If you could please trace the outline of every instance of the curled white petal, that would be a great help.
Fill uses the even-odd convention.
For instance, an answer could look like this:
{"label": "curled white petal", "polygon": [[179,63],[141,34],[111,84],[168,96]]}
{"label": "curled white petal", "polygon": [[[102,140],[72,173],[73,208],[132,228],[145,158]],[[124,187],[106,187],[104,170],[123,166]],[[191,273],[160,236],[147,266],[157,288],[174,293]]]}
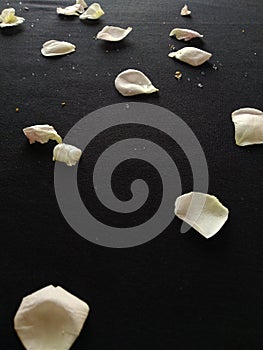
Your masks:
{"label": "curled white petal", "polygon": [[97,34],[96,38],[101,40],[112,41],[119,41],[125,38],[132,30],[131,26],[126,29],[125,29],[118,27],[110,26],[106,26]]}
{"label": "curled white petal", "polygon": [[148,94],[159,91],[151,82],[145,74],[138,70],[130,69],[129,69],[122,72],[116,77],[115,82],[115,86],[119,93],[123,95],[124,96],[131,96],[141,94]]}
{"label": "curled white petal", "polygon": [[175,215],[187,223],[202,235],[206,238],[210,238],[218,232],[227,220],[229,211],[226,207],[222,205],[216,197],[208,194],[197,192],[191,192],[181,196],[176,199],[175,206]]}
{"label": "curled white petal", "polygon": [[203,36],[203,35],[196,31],[195,31],[188,29],[178,28],[176,28],[172,30],[169,35],[171,36],[175,36],[177,38],[175,39],[181,40],[188,41],[192,39],[197,37],[202,38]]}
{"label": "curled white petal", "polygon": [[100,5],[101,4],[96,3],[92,3],[87,9],[79,18],[83,20],[87,19],[91,19],[94,20],[98,19],[105,14],[104,13],[104,12]]}
{"label": "curled white petal", "polygon": [[49,40],[43,44],[41,51],[42,55],[47,56],[56,56],[68,54],[74,52],[76,48],[76,46],[70,43],[65,41]]}
{"label": "curled white petal", "polygon": [[13,8],[8,8],[3,10],[0,16],[0,28],[16,26],[24,22],[26,20],[22,17],[19,17],[15,15],[15,9]]}
{"label": "curled white petal", "polygon": [[57,13],[60,14],[68,16],[79,16],[79,14],[84,12],[84,9],[81,3],[75,3],[77,4],[73,5],[63,8],[57,8]]}
{"label": "curled white petal", "polygon": [[79,160],[82,154],[82,151],[78,148],[69,144],[61,143],[54,147],[53,154],[53,161],[58,161],[66,163],[69,166],[75,165]]}
{"label": "curled white petal", "polygon": [[50,285],[35,292],[28,296],[24,297],[16,314],[14,320],[14,327],[26,350],[49,350],[53,349],[62,350],[68,350],[72,345],[79,334],[89,313],[89,307],[86,303],[62,288]]}
{"label": "curled white petal", "polygon": [[56,143],[61,143],[62,141],[61,137],[57,134],[56,130],[51,126],[47,124],[42,124],[44,125],[36,125],[24,128],[23,132],[28,139],[30,144],[32,144],[36,142],[38,142],[42,144],[46,143],[50,140],[54,140],[58,142]]}
{"label": "curled white petal", "polygon": [[198,66],[202,64],[211,58],[212,54],[206,51],[193,47],[185,47],[175,52],[172,52],[168,54],[169,57],[178,59],[179,60],[189,64],[193,66]]}
{"label": "curled white petal", "polygon": [[235,128],[235,138],[236,144],[240,146],[244,146],[254,144],[263,144],[263,112],[260,110],[252,108],[242,108],[237,110],[232,113],[232,120],[234,124]]}
{"label": "curled white petal", "polygon": [[182,15],[180,16],[186,16],[191,14],[191,11],[189,10],[187,5],[185,4],[181,10],[180,14]]}

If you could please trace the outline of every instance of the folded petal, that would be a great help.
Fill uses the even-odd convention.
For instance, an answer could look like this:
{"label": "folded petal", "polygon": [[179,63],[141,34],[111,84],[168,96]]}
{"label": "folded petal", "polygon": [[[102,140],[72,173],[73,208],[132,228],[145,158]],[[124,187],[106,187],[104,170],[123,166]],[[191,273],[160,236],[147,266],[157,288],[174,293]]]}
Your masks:
{"label": "folded petal", "polygon": [[65,55],[74,52],[76,48],[76,46],[70,43],[65,41],[49,40],[43,44],[41,51],[42,55],[47,56],[54,56]]}
{"label": "folded petal", "polygon": [[202,235],[206,238],[210,238],[218,232],[227,220],[229,211],[226,207],[222,205],[216,197],[208,194],[197,192],[191,192],[181,196],[176,199],[175,206],[175,215],[187,223]]}
{"label": "folded petal", "polygon": [[179,60],[189,64],[193,66],[198,66],[202,64],[211,58],[212,54],[203,50],[193,47],[185,47],[175,52],[172,52],[168,54],[169,57],[178,59]]}
{"label": "folded petal", "polygon": [[201,38],[204,36],[196,31],[190,30],[188,29],[176,28],[172,30],[169,35],[171,36],[175,36],[177,38],[175,39],[181,40],[188,41],[192,39],[197,37]]}
{"label": "folded petal", "polygon": [[244,146],[254,144],[259,144],[263,143],[263,112],[257,109],[251,108],[242,108],[237,110],[232,113],[232,120],[234,124],[235,128],[235,138],[236,144],[240,146]]}
{"label": "folded petal", "polygon": [[119,41],[125,38],[132,30],[131,26],[126,29],[125,29],[118,27],[110,26],[106,26],[97,34],[96,38],[101,40],[112,41]]}
{"label": "folded petal", "polygon": [[88,19],[94,20],[98,19],[105,14],[100,5],[101,4],[96,3],[92,3],[83,14],[81,14],[79,18],[83,20]]}
{"label": "folded petal", "polygon": [[123,95],[124,96],[131,96],[141,94],[148,94],[159,91],[159,89],[155,88],[149,79],[140,71],[132,69],[129,69],[122,72],[116,77],[115,82],[115,86],[119,93]]}

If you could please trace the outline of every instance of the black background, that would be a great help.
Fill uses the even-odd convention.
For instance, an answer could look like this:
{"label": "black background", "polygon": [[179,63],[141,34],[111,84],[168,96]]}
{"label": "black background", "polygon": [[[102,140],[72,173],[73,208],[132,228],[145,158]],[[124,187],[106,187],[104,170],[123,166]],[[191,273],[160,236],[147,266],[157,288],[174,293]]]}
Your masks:
{"label": "black background", "polygon": [[[71,5],[69,1],[38,0],[24,2],[9,1],[26,20],[20,27],[0,30],[1,104],[0,121],[2,226],[0,240],[0,273],[1,279],[0,302],[0,348],[16,350],[23,348],[13,329],[13,318],[23,297],[49,284],[59,285],[88,303],[91,311],[82,331],[72,349],[110,350],[159,349],[263,349],[262,326],[263,311],[262,302],[263,245],[262,226],[262,182],[263,160],[262,146],[239,147],[235,145],[231,112],[242,107],[262,108],[262,22],[263,4],[261,0],[218,1],[212,0],[192,1],[188,3],[193,15],[187,19],[178,15],[185,2],[168,0],[156,1],[105,0],[101,2],[106,16],[94,23],[83,23],[77,17],[66,18],[56,15],[56,7]],[[88,113],[110,104],[130,101],[143,101],[164,107],[180,116],[192,129],[203,147],[208,163],[210,179],[209,192],[217,195],[230,211],[229,220],[219,233],[208,241],[193,230],[180,235],[181,221],[176,218],[162,234],[144,245],[127,249],[112,249],[95,245],[82,238],[69,227],[59,210],[54,192],[53,179],[54,164],[51,160],[54,143],[29,145],[21,130],[26,126],[45,123],[53,125],[63,137],[75,123]],[[141,69],[161,91],[157,94],[127,98],[122,97],[114,88],[114,79],[119,72],[128,68]],[[210,62],[195,68],[168,58],[169,45],[175,45],[175,50],[190,44],[214,53]],[[57,59],[47,59],[40,54],[41,45],[49,39],[68,40],[77,46],[76,53]],[[124,41],[116,44],[93,40],[94,35],[106,24],[135,28]],[[169,31],[175,27],[190,28],[205,34],[203,39],[185,43],[169,37]],[[188,162],[179,160],[185,191],[191,191],[192,181]],[[118,173],[113,186],[120,197],[125,186],[118,189]],[[179,82],[173,77],[176,70],[183,72],[183,77]],[[84,176],[80,180],[80,187],[90,186]],[[1,9],[8,7],[6,1],[1,1]],[[158,185],[154,196],[159,199]],[[119,169],[123,179],[126,171]],[[30,11],[22,10],[25,5]]]}

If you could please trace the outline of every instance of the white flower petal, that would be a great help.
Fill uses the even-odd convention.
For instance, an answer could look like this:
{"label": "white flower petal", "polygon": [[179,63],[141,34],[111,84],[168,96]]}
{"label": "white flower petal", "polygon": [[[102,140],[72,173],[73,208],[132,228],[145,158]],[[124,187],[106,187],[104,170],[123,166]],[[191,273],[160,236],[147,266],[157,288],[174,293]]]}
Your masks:
{"label": "white flower petal", "polygon": [[82,6],[84,12],[84,9],[88,7],[87,3],[83,0],[76,0],[76,4],[78,4]]}
{"label": "white flower petal", "polygon": [[232,120],[234,124],[235,128],[235,136],[236,144],[240,146],[244,146],[254,144],[263,144],[263,112],[257,109],[251,108],[242,108],[237,110],[232,113]]}
{"label": "white flower petal", "polygon": [[0,16],[0,28],[16,26],[24,22],[26,20],[22,17],[19,17],[15,15],[15,9],[13,8],[8,8],[3,10]]}
{"label": "white flower petal", "polygon": [[172,52],[168,54],[169,57],[178,59],[179,60],[189,64],[193,66],[198,66],[202,64],[211,58],[212,54],[194,47],[185,47],[175,52]]}
{"label": "white flower petal", "polygon": [[54,147],[53,154],[53,161],[58,161],[66,163],[69,166],[75,165],[79,160],[82,154],[82,151],[78,148],[69,144],[61,143]]}
{"label": "white flower petal", "polygon": [[47,56],[56,56],[68,54],[74,52],[76,48],[76,46],[68,42],[62,41],[52,40],[48,40],[50,41],[45,42],[41,50],[42,55]]}
{"label": "white flower petal", "polygon": [[94,20],[98,19],[105,14],[100,5],[101,4],[96,3],[92,3],[88,8],[79,18],[83,20],[87,19],[91,19]]}
{"label": "white flower petal", "polygon": [[171,36],[175,36],[177,38],[175,39],[181,40],[188,41],[192,39],[197,37],[201,38],[204,36],[196,31],[190,30],[188,29],[176,28],[172,30],[169,35]]}
{"label": "white flower petal", "polygon": [[191,14],[191,11],[189,10],[187,5],[185,4],[181,10],[180,14],[182,15],[180,16],[186,16]]}
{"label": "white flower petal", "polygon": [[109,41],[119,41],[125,38],[132,30],[131,26],[126,29],[125,29],[118,27],[110,26],[106,26],[97,34],[96,39],[104,40]]}
{"label": "white flower petal", "polygon": [[46,143],[50,140],[54,140],[58,142],[56,143],[61,143],[62,141],[61,137],[57,134],[56,130],[51,126],[47,124],[42,124],[44,125],[36,125],[24,128],[23,131],[25,135],[28,139],[30,143],[31,144],[37,142],[41,143],[42,144]]}
{"label": "white flower petal", "polygon": [[72,15],[79,16],[79,14],[84,12],[84,9],[82,5],[77,3],[74,5],[73,5],[63,8],[57,8],[57,13],[60,14],[68,16],[74,16]]}
{"label": "white flower petal", "polygon": [[150,80],[140,71],[132,69],[129,69],[122,72],[116,77],[115,82],[115,86],[119,93],[123,95],[124,96],[131,96],[141,94],[148,94],[159,91],[159,89],[155,88],[152,84]]}
{"label": "white flower petal", "polygon": [[22,343],[27,350],[49,350],[53,349],[62,350],[68,350],[78,336],[89,313],[89,306],[81,300],[60,287],[55,287],[50,285],[33,293],[23,298],[22,302],[14,318],[14,327]]}
{"label": "white flower petal", "polygon": [[202,235],[206,238],[210,238],[218,232],[227,220],[229,211],[226,207],[222,205],[216,197],[208,194],[197,192],[191,192],[181,196],[176,199],[175,206],[175,215],[187,223]]}

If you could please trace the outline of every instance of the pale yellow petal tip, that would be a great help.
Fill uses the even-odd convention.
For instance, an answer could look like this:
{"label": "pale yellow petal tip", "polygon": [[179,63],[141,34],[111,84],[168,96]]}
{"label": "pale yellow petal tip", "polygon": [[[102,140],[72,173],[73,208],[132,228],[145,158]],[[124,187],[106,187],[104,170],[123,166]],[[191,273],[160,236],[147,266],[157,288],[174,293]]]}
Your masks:
{"label": "pale yellow petal tip", "polygon": [[191,192],[181,196],[176,199],[175,206],[175,215],[177,216],[188,224],[207,239],[215,235],[222,227],[228,219],[229,211],[215,196],[204,193],[196,192]]}
{"label": "pale yellow petal tip", "polygon": [[92,3],[87,9],[79,18],[83,20],[89,19],[90,20],[96,20],[103,16],[105,13],[101,7],[100,4],[96,3]]}
{"label": "pale yellow petal tip", "polygon": [[253,108],[248,107],[246,108],[242,108],[237,110],[232,113],[231,117],[234,124],[235,130],[235,141],[238,146],[245,146],[257,144],[263,144],[263,111]]}
{"label": "pale yellow petal tip", "polygon": [[60,287],[55,287],[50,285],[35,292],[23,298],[14,319],[14,327],[22,343],[27,350],[36,349],[48,350],[53,349],[61,349],[68,350],[72,345],[80,333],[86,319],[89,313],[89,308],[88,304]]}
{"label": "pale yellow petal tip", "polygon": [[16,16],[15,13],[15,9],[13,8],[8,8],[3,10],[0,16],[0,28],[11,27],[16,26],[22,24],[25,20],[25,18]]}
{"label": "pale yellow petal tip", "polygon": [[122,72],[116,77],[115,82],[115,86],[117,90],[121,95],[126,96],[132,96],[142,94],[149,94],[160,91],[159,90],[159,89],[154,86],[153,85],[149,79],[145,74],[138,70],[133,69],[129,69]]}

